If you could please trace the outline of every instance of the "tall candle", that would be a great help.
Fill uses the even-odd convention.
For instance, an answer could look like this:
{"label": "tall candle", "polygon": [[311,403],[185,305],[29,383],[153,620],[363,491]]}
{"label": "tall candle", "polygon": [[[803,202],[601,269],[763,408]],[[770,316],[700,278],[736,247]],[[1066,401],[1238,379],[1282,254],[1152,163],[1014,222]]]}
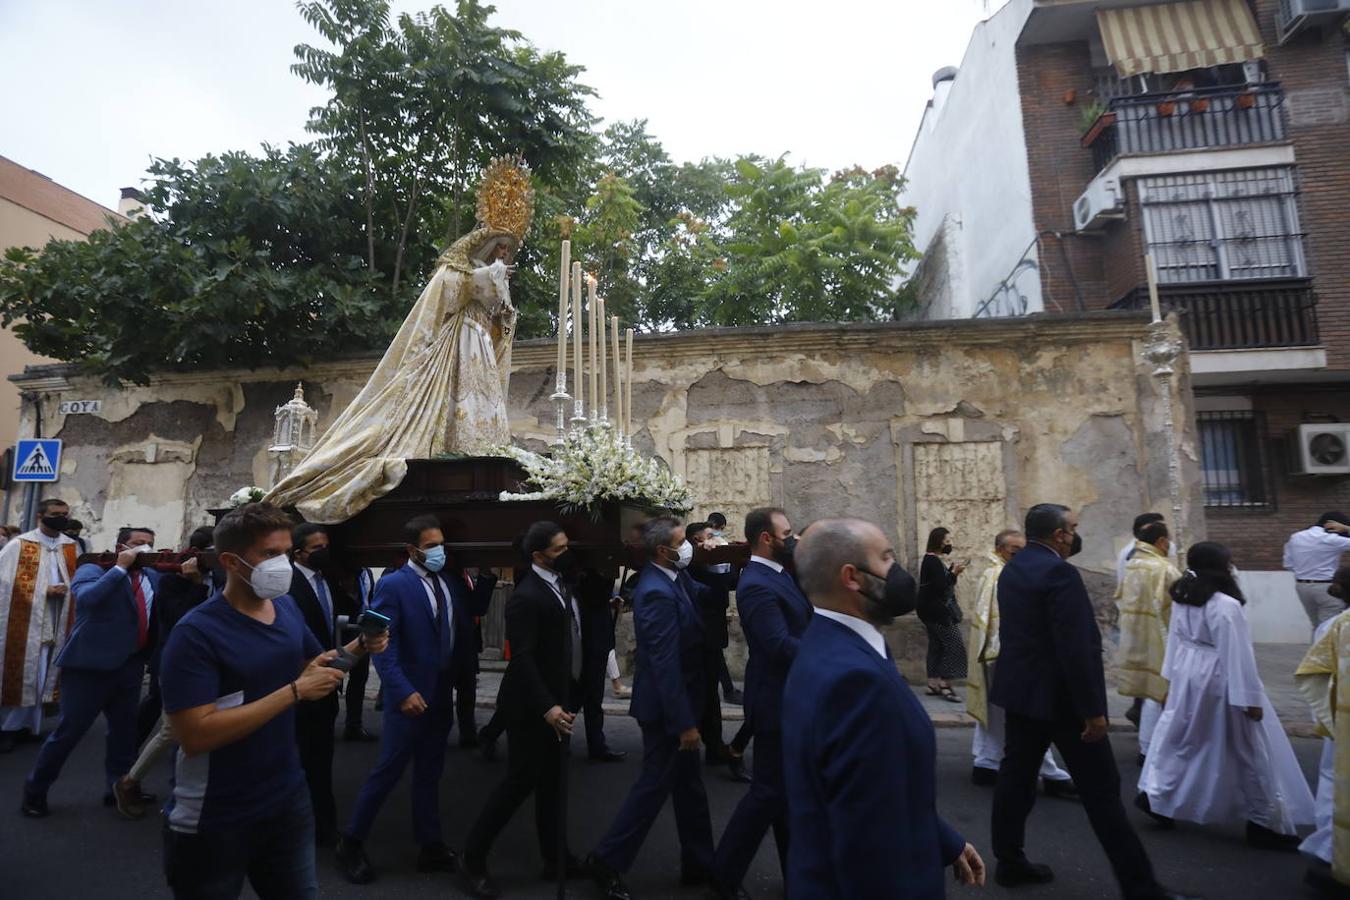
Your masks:
{"label": "tall candle", "polygon": [[606,330],[605,326],[607,319],[605,312],[606,307],[604,297],[599,297],[598,302],[597,318],[599,323],[598,334],[598,358],[600,377],[599,395],[600,399],[600,412],[602,419],[608,419],[608,365],[606,351]]}
{"label": "tall candle", "polygon": [[559,293],[558,326],[558,342],[556,374],[559,391],[565,383],[568,303],[568,286],[570,262],[570,240],[563,240],[561,247],[561,259]]}
{"label": "tall candle", "polygon": [[577,408],[584,406],[583,359],[583,324],[582,305],[583,301],[582,286],[582,267],[580,262],[572,262],[572,325],[574,349],[574,396]]}
{"label": "tall candle", "polygon": [[613,315],[610,319],[615,378],[614,397],[614,414],[613,419],[620,434],[622,435],[624,426],[623,403],[623,377],[621,365],[621,350],[619,338],[618,315]]}
{"label": "tall candle", "polygon": [[593,276],[588,279],[588,283],[589,343],[590,366],[589,371],[589,399],[592,417],[598,417],[598,375],[596,363],[597,350],[596,333],[597,322],[596,297],[596,280]]}
{"label": "tall candle", "polygon": [[629,327],[626,331],[626,367],[625,390],[626,394],[624,403],[625,409],[625,434],[633,435],[632,416],[632,393],[633,371],[633,329]]}

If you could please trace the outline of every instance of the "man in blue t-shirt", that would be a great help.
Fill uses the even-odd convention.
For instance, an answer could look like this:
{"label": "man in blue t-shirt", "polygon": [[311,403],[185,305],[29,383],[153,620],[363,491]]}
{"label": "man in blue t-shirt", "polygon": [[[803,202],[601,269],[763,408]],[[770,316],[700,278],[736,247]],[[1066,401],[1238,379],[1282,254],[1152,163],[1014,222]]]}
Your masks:
{"label": "man in blue t-shirt", "polygon": [[261,900],[317,897],[313,812],[295,741],[295,704],[331,695],[342,679],[342,671],[327,664],[339,656],[358,658],[383,651],[388,637],[358,638],[339,650],[323,652],[287,592],[293,577],[289,559],[292,521],[269,504],[254,503],[227,514],[214,531],[214,544],[227,579],[224,589],[187,614],[171,633],[161,666],[164,708],[180,745],[165,830],[165,863],[168,882],[176,898],[238,898],[246,877]]}

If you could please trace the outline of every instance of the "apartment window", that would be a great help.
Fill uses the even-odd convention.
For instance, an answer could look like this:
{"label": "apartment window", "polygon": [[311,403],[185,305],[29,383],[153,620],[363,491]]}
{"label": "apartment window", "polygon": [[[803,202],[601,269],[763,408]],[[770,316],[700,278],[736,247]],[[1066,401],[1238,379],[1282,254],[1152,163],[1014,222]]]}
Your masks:
{"label": "apartment window", "polygon": [[1248,411],[1215,411],[1197,413],[1201,453],[1201,466],[1206,507],[1269,507],[1272,503],[1263,451],[1264,422],[1259,413]]}
{"label": "apartment window", "polygon": [[1306,277],[1306,269],[1292,168],[1282,167],[1140,178],[1139,187],[1146,239],[1157,265],[1159,281],[1165,284]]}

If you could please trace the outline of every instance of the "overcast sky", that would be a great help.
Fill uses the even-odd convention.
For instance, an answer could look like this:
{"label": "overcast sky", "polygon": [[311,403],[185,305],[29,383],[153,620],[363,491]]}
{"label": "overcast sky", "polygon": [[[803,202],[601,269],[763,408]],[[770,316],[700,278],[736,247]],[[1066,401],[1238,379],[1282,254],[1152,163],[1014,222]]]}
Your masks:
{"label": "overcast sky", "polygon": [[[937,68],[959,64],[973,26],[1004,0],[836,0],[808,5],[798,0],[575,0],[500,0],[494,23],[520,30],[541,50],[558,50],[587,70],[582,80],[599,92],[592,111],[608,120],[642,118],[677,160],[755,152],[821,167],[903,165]],[[119,187],[139,184],[151,156],[190,158],[231,149],[255,150],[262,142],[304,141],[307,111],[325,95],[289,72],[294,44],[319,40],[288,0],[0,0],[0,153],[108,207],[116,205]],[[426,10],[432,0],[393,0],[395,12]]]}

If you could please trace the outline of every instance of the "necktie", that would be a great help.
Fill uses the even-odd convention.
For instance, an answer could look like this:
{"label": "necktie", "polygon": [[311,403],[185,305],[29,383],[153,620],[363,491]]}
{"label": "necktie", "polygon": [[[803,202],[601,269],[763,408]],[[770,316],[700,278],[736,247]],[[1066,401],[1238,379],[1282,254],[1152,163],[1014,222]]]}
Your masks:
{"label": "necktie", "polygon": [[330,642],[333,634],[334,618],[332,606],[323,576],[316,574],[314,581],[315,591],[325,616],[325,623]]}
{"label": "necktie", "polygon": [[569,590],[560,583],[559,588],[569,618],[571,645],[570,672],[573,682],[580,679],[582,667],[582,641],[579,623]]}
{"label": "necktie", "polygon": [[147,606],[142,581],[142,572],[131,572],[130,578],[135,604],[137,619],[137,650],[142,649],[146,646],[148,639],[148,623]]}
{"label": "necktie", "polygon": [[444,590],[439,578],[432,573],[429,577],[437,605],[437,614],[440,651],[440,667],[443,671],[451,665],[453,650],[453,625]]}

